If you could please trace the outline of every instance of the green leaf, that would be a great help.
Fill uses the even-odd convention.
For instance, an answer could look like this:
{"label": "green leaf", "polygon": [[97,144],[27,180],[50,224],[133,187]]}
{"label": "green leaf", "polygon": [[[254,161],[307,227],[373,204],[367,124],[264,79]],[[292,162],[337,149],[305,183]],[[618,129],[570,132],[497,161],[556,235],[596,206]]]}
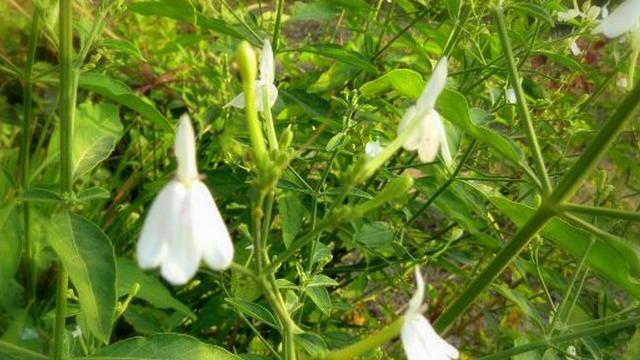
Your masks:
{"label": "green leaf", "polygon": [[[587,265],[605,278],[621,287],[634,297],[640,300],[640,287],[637,282],[640,272],[640,246],[620,238],[616,243],[597,238],[592,246],[586,260]],[[549,239],[577,258],[582,258],[586,249],[589,245],[592,235],[580,229],[574,227],[562,219],[554,218],[539,232],[542,236]],[[497,208],[508,216],[516,225],[521,226],[531,217],[535,210],[528,206],[497,196],[489,196],[490,200]]]}
{"label": "green leaf", "polygon": [[225,300],[240,312],[261,322],[279,331],[281,328],[278,321],[270,311],[261,305],[254,302],[250,302],[242,299],[236,298],[226,298]]}
{"label": "green leaf", "polygon": [[85,189],[78,192],[77,197],[78,202],[88,202],[92,200],[109,199],[111,195],[108,190],[98,187],[93,187]]}
{"label": "green leaf", "polygon": [[304,211],[304,207],[297,193],[290,191],[282,191],[277,198],[277,203],[281,218],[282,233],[284,245],[288,248],[295,239],[299,232],[303,221]]}
{"label": "green leaf", "polygon": [[330,152],[335,150],[337,149],[349,139],[348,135],[343,132],[339,132],[331,138],[328,142],[326,146],[326,150]]}
{"label": "green leaf", "polygon": [[391,244],[394,238],[395,231],[387,222],[377,221],[365,224],[354,234],[354,240],[362,244],[366,247],[373,250],[383,250],[381,249],[391,250]]}
{"label": "green leaf", "polygon": [[153,123],[161,127],[167,131],[173,132],[173,128],[167,119],[152,105],[147,102],[141,97],[136,94],[125,84],[106,75],[89,72],[81,74],[78,82],[78,86],[84,89],[92,91],[136,111],[148,119]]}
{"label": "green leaf", "polygon": [[316,287],[321,286],[319,287],[334,286],[338,286],[339,284],[338,282],[325,275],[321,274],[319,274],[312,277],[312,278],[306,286],[309,287]]}
{"label": "green leaf", "polygon": [[520,309],[526,317],[533,321],[539,326],[541,330],[544,330],[544,325],[537,312],[526,297],[521,293],[502,285],[497,284],[492,287],[504,296],[516,304]]}
{"label": "green leaf", "polygon": [[635,360],[640,358],[640,328],[636,327],[634,334],[627,345],[627,349],[623,356],[623,360]]}
{"label": "green leaf", "polygon": [[332,304],[331,299],[326,287],[318,287],[314,286],[312,287],[306,287],[305,292],[312,301],[325,315],[330,316],[331,314]]}
{"label": "green leaf", "polygon": [[299,51],[311,53],[325,57],[331,58],[336,60],[356,67],[364,71],[373,73],[377,73],[376,68],[370,63],[368,59],[361,54],[352,50],[348,50],[343,46],[332,44],[315,44],[305,46],[299,49]]}
{"label": "green leaf", "polygon": [[361,94],[368,96],[373,96],[387,91],[391,88],[404,96],[411,99],[417,99],[421,94],[426,84],[419,72],[408,69],[395,69],[374,80],[366,83],[360,87]]}
{"label": "green leaf", "polygon": [[138,283],[140,287],[136,297],[146,301],[157,308],[171,308],[195,320],[197,316],[184,304],[174,297],[164,285],[159,281],[157,277],[146,274],[132,261],[124,258],[117,258],[117,291],[118,297],[124,296],[130,292],[134,284]]}
{"label": "green leaf", "polygon": [[3,360],[47,360],[49,357],[30,351],[9,343],[0,340],[0,358]]}
{"label": "green leaf", "polygon": [[14,276],[17,270],[21,255],[22,243],[19,225],[19,219],[15,210],[15,206],[10,205],[0,209],[0,252],[2,259],[0,262],[0,296],[3,296]]}
{"label": "green leaf", "polygon": [[508,5],[508,7],[519,11],[538,19],[547,23],[548,25],[553,26],[554,24],[553,18],[549,15],[547,11],[543,8],[530,2],[520,2],[518,3],[513,3]]}
{"label": "green leaf", "polygon": [[299,1],[295,1],[291,7],[291,16],[290,21],[294,20],[297,21],[322,21],[329,20],[335,16],[337,12],[332,6],[319,2],[311,2],[307,3]]}
{"label": "green leaf", "polygon": [[132,43],[126,40],[120,39],[108,39],[103,41],[98,45],[117,51],[130,55],[136,58],[146,62],[146,60],[142,54],[142,53],[138,47]]}
{"label": "green leaf", "polygon": [[169,333],[163,333],[154,335],[148,338],[136,337],[121,341],[102,349],[93,357],[82,357],[73,359],[85,359],[89,360],[94,358],[102,360],[183,360],[187,359],[192,360],[241,360],[239,357],[222,348],[215,346],[203,343],[197,339],[186,335]]}
{"label": "green leaf", "polygon": [[536,55],[543,55],[547,57],[553,61],[558,63],[566,67],[571,70],[582,73],[586,73],[584,69],[578,62],[571,58],[557,53],[545,51],[537,51],[533,53]]}
{"label": "green leaf", "polygon": [[64,199],[56,192],[47,188],[35,187],[31,187],[22,193],[20,198],[24,201],[30,202],[49,203],[57,203],[59,204],[64,203]]}
{"label": "green leaf", "polygon": [[110,240],[95,224],[84,218],[69,212],[62,212],[51,218],[49,242],[65,267],[77,292],[80,306],[90,329],[96,337],[105,342],[109,339],[116,301],[116,267],[114,253]]}

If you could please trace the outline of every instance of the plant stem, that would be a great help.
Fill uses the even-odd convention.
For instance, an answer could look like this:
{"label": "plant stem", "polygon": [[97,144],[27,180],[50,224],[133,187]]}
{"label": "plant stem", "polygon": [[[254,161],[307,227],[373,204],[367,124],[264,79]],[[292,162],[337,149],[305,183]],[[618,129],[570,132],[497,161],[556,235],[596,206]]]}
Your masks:
{"label": "plant stem", "polygon": [[325,357],[321,358],[324,360],[340,360],[353,359],[389,341],[398,336],[404,322],[404,317],[400,317],[392,323],[380,331],[365,338],[349,346],[331,353]]}
{"label": "plant stem", "polygon": [[[31,138],[31,132],[33,113],[33,81],[32,76],[39,30],[39,25],[40,17],[35,9],[32,18],[26,64],[23,75],[24,87],[23,99],[24,105],[21,139],[21,184],[23,192],[29,188],[30,180],[30,160]],[[36,295],[36,268],[32,260],[33,252],[33,245],[30,238],[30,210],[28,202],[23,202],[23,209],[24,243],[26,248],[27,288],[28,298],[33,299]]]}
{"label": "plant stem", "polygon": [[584,205],[568,203],[561,205],[561,209],[568,212],[576,213],[599,216],[610,217],[620,219],[635,221],[637,222],[640,221],[640,212],[627,211],[623,210],[600,207],[588,206]]}
{"label": "plant stem", "polygon": [[276,16],[273,37],[273,49],[274,55],[277,53],[280,41],[279,37],[280,33],[282,16],[285,0],[277,0]]}
{"label": "plant stem", "polygon": [[269,100],[268,86],[265,86],[263,90],[263,115],[265,119],[266,127],[267,138],[270,150],[277,150],[279,147],[272,115]]}
{"label": "plant stem", "polygon": [[523,89],[508,35],[504,19],[502,7],[498,6],[493,11],[495,20],[505,57],[511,85],[514,90],[517,100],[517,107],[522,124],[533,159],[535,168],[541,178],[541,182],[543,194],[547,194],[551,192],[551,184],[535,132]]}
{"label": "plant stem", "polygon": [[[75,71],[73,67],[73,27],[72,0],[60,0],[59,7],[59,39],[60,45],[59,52],[60,74],[60,155],[60,175],[61,183],[60,192],[63,197],[69,197],[72,191],[73,170],[72,165],[72,141],[73,119],[75,107],[75,94],[76,90]],[[66,316],[68,275],[61,262],[58,262],[58,279],[56,297],[56,311],[54,337],[54,345],[53,360],[62,360],[64,355],[64,337]]]}

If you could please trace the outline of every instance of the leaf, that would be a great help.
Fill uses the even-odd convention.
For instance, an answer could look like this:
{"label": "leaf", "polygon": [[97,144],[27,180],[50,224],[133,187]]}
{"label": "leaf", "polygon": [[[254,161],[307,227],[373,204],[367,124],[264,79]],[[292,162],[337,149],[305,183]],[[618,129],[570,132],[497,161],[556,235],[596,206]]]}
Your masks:
{"label": "leaf", "polygon": [[426,84],[419,72],[408,69],[395,69],[387,73],[372,81],[367,82],[360,87],[361,94],[368,96],[373,96],[387,91],[391,88],[404,96],[411,99],[417,99],[421,94]]}
{"label": "leaf", "polygon": [[49,203],[57,203],[59,204],[64,203],[64,199],[56,192],[47,188],[35,187],[31,187],[22,193],[20,198],[24,201],[30,202]]}
{"label": "leaf", "polygon": [[640,358],[640,328],[636,327],[634,334],[631,338],[628,343],[627,348],[623,356],[623,360],[635,360]]}
{"label": "leaf", "polygon": [[3,360],[47,360],[49,357],[30,351],[9,343],[0,340],[0,358]]}
{"label": "leaf", "polygon": [[382,249],[391,250],[391,244],[395,235],[395,231],[388,223],[379,221],[364,224],[354,235],[354,240],[364,245],[368,248],[374,250],[380,250]]}
{"label": "leaf", "polygon": [[99,45],[121,52],[132,56],[145,62],[147,61],[138,47],[132,43],[126,40],[120,39],[109,39],[102,41]]}
{"label": "leaf", "polygon": [[[597,238],[585,260],[587,265],[605,278],[621,287],[634,297],[640,300],[640,287],[636,282],[640,269],[640,246],[623,239],[613,244],[607,241]],[[539,232],[542,236],[549,239],[577,258],[582,258],[586,249],[589,245],[592,235],[580,229],[574,227],[562,219],[554,218]],[[497,208],[508,216],[516,225],[521,226],[532,216],[535,210],[528,206],[497,196],[489,196],[490,200]]]}
{"label": "leaf", "polygon": [[325,315],[330,316],[331,314],[332,305],[330,295],[325,287],[306,287],[305,292],[312,301]]}
{"label": "leaf", "polygon": [[356,67],[364,71],[373,73],[377,73],[377,69],[370,63],[368,59],[361,54],[355,51],[346,49],[345,47],[333,44],[315,44],[305,46],[299,49],[300,52],[306,52],[334,59]]}
{"label": "leaf", "polygon": [[281,90],[278,94],[282,94],[284,98],[288,99],[293,101],[302,107],[306,112],[312,116],[319,117],[324,117],[328,116],[330,107],[329,103],[325,100],[320,97],[299,90],[293,91]]}
{"label": "leaf", "polygon": [[134,284],[138,283],[140,287],[136,297],[146,301],[157,308],[171,308],[195,320],[197,316],[184,304],[174,297],[164,285],[154,276],[149,275],[143,272],[133,261],[122,258],[117,258],[117,291],[118,297],[124,296],[130,292]]}
{"label": "leaf", "polygon": [[80,306],[90,329],[96,337],[105,342],[109,339],[116,301],[116,266],[113,248],[107,236],[95,224],[80,216],[66,211],[53,216],[50,225],[51,235],[48,240],[62,262],[77,292]]}
{"label": "leaf", "polygon": [[339,132],[331,138],[328,142],[326,146],[326,150],[330,152],[335,150],[339,148],[344,143],[349,140],[349,137],[343,132]]}
{"label": "leaf", "polygon": [[554,24],[553,18],[549,15],[545,9],[539,6],[529,2],[519,2],[517,3],[513,3],[508,5],[508,7],[519,11],[538,19],[547,23],[548,25],[553,26]]}
{"label": "leaf", "polygon": [[108,199],[112,196],[109,191],[103,188],[97,187],[93,187],[85,189],[78,192],[77,197],[78,202],[88,202],[92,200]]}
{"label": "leaf", "polygon": [[295,1],[291,7],[291,16],[290,21],[324,21],[329,20],[335,16],[337,12],[332,6],[321,2],[313,2],[307,3],[299,1]]}
{"label": "leaf", "polygon": [[191,360],[240,360],[242,359],[222,348],[215,346],[203,343],[195,338],[186,335],[169,333],[161,333],[147,338],[139,337],[132,338],[118,342],[102,349],[94,356],[89,357],[73,358],[76,359],[123,360],[183,360],[187,359]]}
{"label": "leaf", "polygon": [[314,333],[306,332],[301,334],[297,334],[295,337],[295,343],[301,346],[307,353],[313,357],[325,357],[322,355],[327,355],[329,352],[328,346],[326,342],[320,335]]}
{"label": "leaf", "polygon": [[125,106],[139,113],[147,118],[153,123],[161,127],[167,131],[173,132],[173,128],[169,122],[155,107],[144,100],[136,94],[125,84],[106,75],[90,72],[86,72],[81,75],[78,82],[78,86],[87,90],[92,91]]}
{"label": "leaf", "polygon": [[281,328],[278,321],[270,311],[261,305],[254,302],[250,302],[242,299],[236,298],[226,298],[225,300],[240,312],[261,322],[272,327],[277,330],[280,330]]}
{"label": "leaf", "polygon": [[496,284],[492,287],[504,296],[513,302],[518,306],[525,316],[536,323],[542,331],[544,329],[544,325],[537,312],[535,309],[524,295],[503,285]]}
{"label": "leaf", "polygon": [[533,54],[539,55],[543,55],[547,57],[553,61],[558,63],[566,67],[571,70],[581,73],[585,73],[584,69],[578,62],[571,58],[557,53],[545,51],[537,51]]}
{"label": "leaf", "polygon": [[0,296],[3,296],[14,276],[16,272],[20,261],[22,248],[22,241],[19,226],[19,220],[13,204],[0,209],[0,252],[2,259],[0,262]]}
{"label": "leaf", "polygon": [[338,286],[339,284],[338,282],[325,275],[321,274],[320,274],[313,276],[313,277],[306,286],[309,287],[316,287],[321,286],[319,287],[334,286]]}
{"label": "leaf", "polygon": [[286,248],[288,248],[297,236],[302,225],[304,213],[304,207],[299,197],[295,192],[289,191],[281,191],[277,199],[278,208],[280,212],[283,241]]}

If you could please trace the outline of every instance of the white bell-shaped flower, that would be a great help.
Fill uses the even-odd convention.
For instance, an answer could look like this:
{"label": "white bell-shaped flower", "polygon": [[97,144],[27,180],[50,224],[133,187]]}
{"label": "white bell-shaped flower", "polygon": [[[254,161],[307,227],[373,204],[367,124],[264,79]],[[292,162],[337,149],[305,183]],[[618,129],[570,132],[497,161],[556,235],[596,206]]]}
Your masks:
{"label": "white bell-shaped flower", "polygon": [[640,0],[626,0],[600,22],[598,26],[593,30],[592,34],[602,34],[608,38],[615,38],[627,32],[638,30],[640,27]]}
{"label": "white bell-shaped flower", "polygon": [[417,128],[407,139],[403,144],[404,149],[410,151],[417,151],[421,162],[425,163],[434,161],[439,149],[445,164],[451,164],[452,158],[446,136],[444,124],[435,108],[436,101],[445,86],[447,75],[447,60],[444,56],[436,66],[420,97],[414,106],[411,106],[405,113],[398,128],[398,134],[402,133],[412,122],[415,118],[420,122]]}
{"label": "white bell-shaped flower", "polygon": [[409,360],[451,360],[458,359],[459,355],[458,350],[439,336],[428,320],[422,315],[420,311],[424,298],[425,287],[423,278],[417,265],[415,275],[417,287],[415,292],[409,303],[408,308],[404,316],[404,322],[401,329],[401,338],[406,355]]}
{"label": "white bell-shaped flower", "polygon": [[382,148],[378,140],[374,140],[376,141],[371,141],[366,144],[365,147],[365,153],[368,157],[372,158],[377,156],[382,150]]}
{"label": "white bell-shaped flower", "polygon": [[220,270],[228,268],[232,263],[234,250],[229,233],[209,190],[199,178],[196,161],[195,137],[189,116],[185,114],[180,119],[175,138],[175,153],[178,163],[178,170],[176,179],[170,181],[161,191],[152,204],[145,220],[137,246],[138,263],[141,268],[148,269],[160,266],[161,275],[169,282],[175,285],[185,284],[196,272],[202,258],[211,269]]}
{"label": "white bell-shaped flower", "polygon": [[[275,61],[273,51],[270,43],[268,39],[265,39],[260,62],[259,71],[259,79],[255,80],[256,99],[257,111],[265,111],[264,102],[264,91],[268,91],[268,108],[270,109],[275,102],[278,96],[278,91],[274,84],[275,78]],[[230,106],[238,108],[245,108],[245,97],[244,93],[241,93],[224,106],[225,108]]]}

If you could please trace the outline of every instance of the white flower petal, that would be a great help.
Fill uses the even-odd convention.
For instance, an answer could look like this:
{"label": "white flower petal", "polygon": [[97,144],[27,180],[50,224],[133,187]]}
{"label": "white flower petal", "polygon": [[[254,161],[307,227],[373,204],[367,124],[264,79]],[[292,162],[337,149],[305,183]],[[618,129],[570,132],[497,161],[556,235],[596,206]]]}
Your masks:
{"label": "white flower petal", "polygon": [[571,40],[569,43],[570,45],[570,49],[571,53],[575,56],[579,56],[581,54],[581,50],[580,48],[575,40]]}
{"label": "white flower petal", "polygon": [[510,105],[516,104],[517,100],[516,93],[515,95],[515,90],[512,88],[508,88],[506,92],[506,100],[507,104],[512,104]]}
{"label": "white flower petal", "polygon": [[273,84],[275,77],[275,63],[273,51],[270,42],[268,38],[265,38],[261,58],[259,69],[260,75],[260,79],[269,84]]}
{"label": "white flower petal", "polygon": [[440,152],[444,162],[446,165],[450,165],[453,161],[450,149],[447,138],[445,127],[443,122],[441,118],[437,112],[434,109],[432,112],[432,119],[433,125],[437,130],[439,134],[440,142],[439,140],[440,146]]}
{"label": "white flower petal", "polygon": [[177,177],[183,182],[187,183],[198,177],[196,161],[195,136],[189,115],[185,113],[180,118],[175,137],[175,153],[178,164],[178,170]]}
{"label": "white flower petal", "polygon": [[418,154],[421,162],[426,163],[433,162],[440,148],[442,141],[441,132],[439,128],[441,125],[438,113],[432,109],[426,113],[421,121],[421,124],[419,129],[420,133],[420,144],[418,150]]}
{"label": "white flower petal", "polygon": [[558,21],[563,22],[565,22],[574,18],[583,14],[579,10],[573,9],[569,9],[569,10],[562,12],[562,11],[557,13]]}
{"label": "white flower petal", "polygon": [[601,18],[604,19],[608,17],[609,16],[609,12],[608,8],[609,2],[606,3],[606,4],[602,6],[601,13]]}
{"label": "white flower petal", "polygon": [[416,315],[414,318],[406,320],[401,329],[401,338],[408,360],[449,360],[458,359],[459,353],[457,349],[448,343],[437,334],[427,319],[421,315]]}
{"label": "white flower petal", "polygon": [[446,85],[447,73],[447,57],[442,57],[436,66],[420,97],[417,102],[417,106],[421,109],[428,109],[433,108],[438,97]]}
{"label": "white flower petal", "polygon": [[365,153],[368,157],[372,158],[378,155],[382,150],[382,148],[378,140],[374,141],[372,141],[368,142],[365,146]]}
{"label": "white flower petal", "polygon": [[420,314],[420,308],[424,300],[424,295],[425,289],[424,280],[421,274],[420,270],[418,266],[415,267],[415,272],[416,290],[413,295],[409,302],[408,307],[405,313],[405,321],[408,321],[414,318],[415,316]]}
{"label": "white flower petal", "polygon": [[154,200],[149,210],[143,225],[137,246],[137,258],[139,266],[144,269],[148,269],[158,267],[167,254],[169,237],[169,224],[175,210],[184,195],[183,185],[177,181],[172,181],[164,187]]}
{"label": "white flower petal", "polygon": [[233,98],[233,99],[223,106],[223,108],[232,107],[243,109],[245,106],[245,98],[244,93],[240,93],[240,94]]}
{"label": "white flower petal", "polygon": [[199,181],[192,184],[191,192],[194,220],[194,240],[200,248],[205,261],[209,267],[215,270],[223,270],[228,268],[232,264],[234,253],[234,248],[229,233],[212,196],[206,185]]}
{"label": "white flower petal", "polygon": [[626,32],[630,31],[636,28],[640,25],[640,0],[627,0],[620,5],[603,20],[599,24],[592,32],[594,34],[600,34],[600,33],[609,38],[614,38],[619,36]]}
{"label": "white flower petal", "polygon": [[[420,144],[421,137],[421,133],[420,129],[421,125],[418,125],[418,128],[414,129],[413,133],[407,138],[403,144],[403,148],[408,151],[413,151],[417,150]],[[398,135],[404,132],[418,114],[418,108],[414,105],[409,108],[405,113],[398,127]]]}
{"label": "white flower petal", "polygon": [[198,268],[201,257],[201,251],[195,238],[195,234],[194,230],[196,217],[194,215],[194,203],[190,195],[191,188],[186,188],[182,183],[178,183],[183,187],[183,195],[180,202],[172,205],[174,209],[167,220],[169,228],[168,231],[168,251],[166,256],[161,263],[161,274],[166,280],[175,285],[181,285],[187,283],[195,274]]}

